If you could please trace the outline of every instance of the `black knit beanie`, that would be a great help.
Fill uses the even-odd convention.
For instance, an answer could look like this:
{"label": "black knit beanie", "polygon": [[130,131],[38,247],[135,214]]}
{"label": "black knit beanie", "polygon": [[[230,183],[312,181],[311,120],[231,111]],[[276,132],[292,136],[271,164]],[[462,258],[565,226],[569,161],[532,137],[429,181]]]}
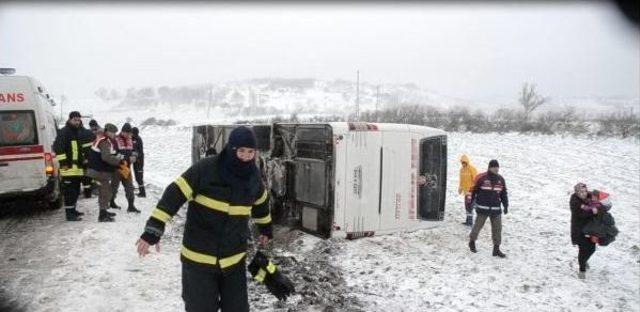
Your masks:
{"label": "black knit beanie", "polygon": [[499,164],[497,160],[494,159],[489,162],[489,166],[488,167],[490,168],[499,167]]}
{"label": "black knit beanie", "polygon": [[131,127],[130,123],[126,123],[122,126],[121,130],[122,131],[120,132],[131,133],[132,129],[132,125]]}
{"label": "black knit beanie", "polygon": [[244,126],[239,127],[234,129],[230,134],[228,144],[232,149],[236,149],[241,147],[252,148],[256,148],[257,144],[256,136],[253,131],[249,128]]}
{"label": "black knit beanie", "polygon": [[77,111],[73,111],[69,113],[69,119],[72,119],[78,117],[78,118],[82,116],[81,115],[80,112]]}

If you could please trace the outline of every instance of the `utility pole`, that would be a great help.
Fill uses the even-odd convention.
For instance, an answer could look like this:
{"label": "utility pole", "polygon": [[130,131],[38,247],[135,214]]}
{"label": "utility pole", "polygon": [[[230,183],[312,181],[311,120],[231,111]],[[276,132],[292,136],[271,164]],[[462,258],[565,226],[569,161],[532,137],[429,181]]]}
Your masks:
{"label": "utility pole", "polygon": [[375,111],[378,111],[379,105],[379,93],[380,85],[378,84],[376,88],[376,100]]}
{"label": "utility pole", "polygon": [[357,71],[357,89],[356,106],[356,112],[355,117],[356,121],[359,121],[359,68]]}
{"label": "utility pole", "polygon": [[210,115],[211,105],[212,107],[213,90],[211,83],[209,86],[209,95],[207,109],[207,119],[209,119]]}
{"label": "utility pole", "polygon": [[66,97],[62,94],[60,100],[60,121],[64,120],[63,105],[66,99]]}

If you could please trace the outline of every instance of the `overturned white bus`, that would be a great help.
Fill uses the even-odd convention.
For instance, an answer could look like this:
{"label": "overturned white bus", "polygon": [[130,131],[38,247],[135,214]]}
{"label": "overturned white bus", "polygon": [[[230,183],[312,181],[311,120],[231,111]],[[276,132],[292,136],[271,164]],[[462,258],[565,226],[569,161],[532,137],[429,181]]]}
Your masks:
{"label": "overturned white bus", "polygon": [[[409,231],[433,226],[433,221],[442,221],[444,216],[446,185],[447,138],[445,131],[427,127],[399,124],[347,122],[326,123],[281,123],[252,125],[258,140],[259,162],[265,178],[265,183],[271,192],[271,211],[274,222],[300,228],[305,231],[325,238],[334,237],[352,238],[403,231]],[[219,153],[226,143],[231,130],[240,125],[199,125],[193,127],[192,162]]]}

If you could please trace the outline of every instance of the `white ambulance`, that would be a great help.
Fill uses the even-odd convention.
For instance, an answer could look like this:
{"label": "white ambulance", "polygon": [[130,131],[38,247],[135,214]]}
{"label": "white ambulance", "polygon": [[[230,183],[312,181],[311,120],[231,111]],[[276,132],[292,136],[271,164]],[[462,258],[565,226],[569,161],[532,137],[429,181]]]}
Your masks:
{"label": "white ambulance", "polygon": [[[271,190],[271,209],[274,222],[293,226],[322,237],[341,237],[352,238],[432,227],[444,218],[446,186],[447,137],[445,131],[427,127],[402,124],[336,122],[332,123],[311,123],[252,125],[258,141],[260,167],[266,178],[265,182]],[[201,125],[193,127],[192,158],[194,162],[210,154],[220,153],[235,125]]]}
{"label": "white ambulance", "polygon": [[0,73],[0,206],[21,199],[26,199],[45,203],[49,207],[54,209],[61,207],[62,197],[59,190],[58,166],[53,149],[53,145],[57,132],[57,124],[53,109],[54,103],[52,98],[42,84],[33,78],[25,76],[15,76],[13,69],[1,68]]}

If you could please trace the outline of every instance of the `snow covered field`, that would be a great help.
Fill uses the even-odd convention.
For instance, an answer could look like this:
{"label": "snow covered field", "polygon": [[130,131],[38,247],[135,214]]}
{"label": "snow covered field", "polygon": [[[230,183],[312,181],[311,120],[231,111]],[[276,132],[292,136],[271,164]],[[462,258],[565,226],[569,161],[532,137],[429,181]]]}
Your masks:
{"label": "snow covered field", "polygon": [[[348,241],[343,239],[321,240],[303,233],[282,231],[274,250],[296,284],[300,293],[283,305],[266,293],[266,289],[251,282],[250,301],[255,311],[640,311],[640,146],[637,141],[613,139],[597,140],[567,137],[484,134],[450,134],[447,210],[446,219],[435,229]],[[153,184],[149,198],[135,201],[144,212],[139,216],[119,212],[114,224],[97,224],[97,199],[80,199],[79,209],[86,213],[84,221],[75,224],[63,221],[63,211],[46,212],[28,217],[6,217],[0,220],[0,287],[30,311],[182,311],[179,252],[183,218],[177,217],[163,239],[161,252],[141,260],[135,253],[134,244],[163,187],[189,166],[191,129],[183,127],[163,128],[145,128],[141,134],[145,141],[147,181]],[[509,190],[511,206],[503,221],[503,250],[509,258],[499,259],[491,256],[490,225],[486,225],[478,241],[478,254],[471,254],[466,247],[469,228],[460,224],[464,217],[462,198],[457,195],[457,159],[464,151],[481,172],[490,158],[498,158]],[[578,180],[611,193],[614,201],[613,211],[620,233],[613,245],[598,249],[590,261],[591,268],[585,281],[577,279],[577,249],[570,245],[568,195]]]}

